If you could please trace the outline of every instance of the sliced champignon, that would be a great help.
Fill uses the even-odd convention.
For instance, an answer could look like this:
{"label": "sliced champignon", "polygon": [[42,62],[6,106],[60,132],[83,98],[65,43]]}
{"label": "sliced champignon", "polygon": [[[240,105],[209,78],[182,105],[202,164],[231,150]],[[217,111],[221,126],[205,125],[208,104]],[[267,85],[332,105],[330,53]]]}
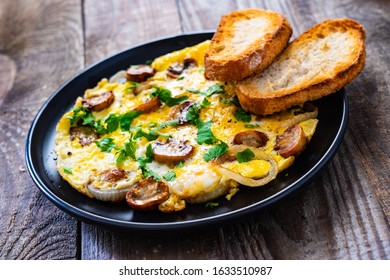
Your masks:
{"label": "sliced champignon", "polygon": [[116,182],[127,177],[127,174],[125,170],[118,168],[111,168],[102,172],[100,176],[101,181],[112,182]]}
{"label": "sliced champignon", "polygon": [[144,103],[138,106],[133,110],[136,110],[140,111],[143,113],[148,113],[157,109],[161,106],[161,103],[158,97],[156,97],[152,99],[147,101]]}
{"label": "sliced champignon", "polygon": [[182,63],[174,63],[168,68],[166,72],[167,76],[171,77],[172,78],[177,78],[188,68],[193,65],[196,66],[196,62],[195,59],[188,57],[190,58],[185,58]]}
{"label": "sliced champignon", "polygon": [[276,141],[275,150],[278,150],[280,155],[285,158],[292,156],[298,157],[305,148],[307,143],[307,139],[302,128],[298,125],[294,125],[287,128],[282,136],[277,136]]}
{"label": "sliced champignon", "polygon": [[268,139],[267,135],[262,132],[255,130],[246,130],[235,135],[233,139],[233,144],[236,145],[244,145],[257,148],[265,146],[268,140]]}
{"label": "sliced champignon", "polygon": [[72,141],[77,138],[78,138],[79,142],[83,147],[89,145],[99,138],[98,137],[98,136],[92,128],[85,126],[78,126],[74,127],[70,127],[70,140]]}
{"label": "sliced champignon", "polygon": [[186,143],[189,141],[183,141],[174,139],[170,139],[164,143],[160,142],[156,142],[152,144],[152,148],[154,155],[155,160],[160,163],[173,164],[186,159],[192,155],[194,151],[194,147]]}
{"label": "sliced champignon", "polygon": [[144,81],[148,78],[154,75],[156,71],[155,69],[148,65],[141,64],[139,65],[133,65],[129,68],[127,70],[127,79],[130,81],[136,82],[140,83]]}
{"label": "sliced champignon", "polygon": [[176,106],[175,107],[172,111],[170,115],[170,119],[173,120],[178,120],[179,122],[179,124],[183,124],[189,122],[186,117],[187,114],[190,109],[195,103],[194,101],[188,100],[186,101],[185,101]]}
{"label": "sliced champignon", "polygon": [[154,181],[153,177],[149,177],[149,178],[143,181],[138,183],[127,192],[126,197],[126,201],[128,205],[132,208],[136,210],[151,210],[156,208],[161,203],[167,200],[169,196],[169,190],[168,185],[161,181]]}
{"label": "sliced champignon", "polygon": [[103,94],[86,99],[85,98],[82,102],[83,106],[93,111],[100,111],[107,108],[113,103],[115,98],[113,93],[111,92],[104,92]]}

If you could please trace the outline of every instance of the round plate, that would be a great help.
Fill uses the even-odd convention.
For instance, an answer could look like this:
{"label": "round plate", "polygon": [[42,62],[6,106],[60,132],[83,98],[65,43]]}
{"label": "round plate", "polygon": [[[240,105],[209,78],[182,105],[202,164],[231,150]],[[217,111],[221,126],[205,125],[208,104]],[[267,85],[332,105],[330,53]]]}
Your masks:
{"label": "round plate", "polygon": [[247,215],[279,201],[293,191],[301,187],[314,177],[331,160],[342,140],[346,128],[348,111],[346,95],[343,90],[315,102],[319,109],[319,123],[315,134],[304,152],[290,168],[278,175],[275,180],[261,188],[251,188],[241,187],[239,192],[229,201],[222,197],[216,201],[220,206],[206,209],[205,204],[197,205],[188,205],[184,211],[167,214],[156,211],[148,212],[133,211],[124,203],[114,204],[101,202],[87,197],[79,193],[60,177],[55,167],[56,161],[56,156],[54,152],[54,142],[56,125],[64,113],[71,109],[77,97],[83,95],[85,90],[94,86],[104,77],[109,77],[118,71],[127,68],[133,64],[139,64],[175,50],[194,45],[212,37],[212,32],[187,34],[155,40],[135,47],[117,54],[94,65],[83,71],[59,88],[45,103],[36,116],[29,131],[26,146],[26,156],[27,166],[33,180],[46,197],[61,209],[83,221],[113,227],[146,230],[173,230],[191,228],[209,225],[213,225]]}

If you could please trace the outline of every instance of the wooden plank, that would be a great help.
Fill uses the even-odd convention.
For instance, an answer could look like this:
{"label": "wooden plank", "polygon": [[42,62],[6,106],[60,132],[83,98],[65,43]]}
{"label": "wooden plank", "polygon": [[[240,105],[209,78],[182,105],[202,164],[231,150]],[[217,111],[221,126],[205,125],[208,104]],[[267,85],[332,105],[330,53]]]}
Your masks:
{"label": "wooden plank", "polygon": [[0,259],[76,259],[78,254],[77,241],[77,221],[61,211],[46,199],[37,189],[26,171],[24,151],[25,141],[30,124],[41,105],[59,85],[83,67],[82,54],[81,12],[80,1],[9,1],[0,1],[0,118],[0,170],[0,184],[2,188],[0,196]]}
{"label": "wooden plank", "polygon": [[[85,26],[85,59],[87,65],[91,64],[119,51],[148,40],[169,35],[181,34],[180,21],[174,0],[158,1],[158,6],[156,1],[151,0],[123,1],[90,1],[85,1],[83,10]],[[147,237],[129,235],[95,227],[87,224],[83,224],[82,231],[81,258],[86,259],[112,259],[135,258],[150,258],[151,252],[151,248],[154,244],[158,244],[155,239]]]}
{"label": "wooden plank", "polygon": [[[388,125],[386,119],[389,103],[385,96],[389,89],[383,73],[388,73],[388,58],[386,54],[386,36],[389,25],[386,15],[390,12],[383,2],[367,3],[361,0],[325,1],[224,1],[222,5],[216,5],[211,1],[178,0],[181,25],[184,32],[215,28],[221,15],[231,10],[249,7],[256,7],[275,10],[284,13],[293,26],[296,36],[317,22],[327,18],[349,16],[361,21],[368,31],[368,53],[375,57],[367,61],[366,69],[346,90],[349,96],[351,113],[348,130],[339,151],[331,163],[316,180],[294,195],[289,197],[279,204],[260,212],[244,221],[233,223],[224,227],[207,230],[157,236],[128,232],[118,232],[83,224],[82,231],[82,258],[87,259],[386,259],[390,258],[389,210],[389,162],[388,158],[389,148],[388,141],[369,141],[376,138],[387,139]],[[97,42],[86,48],[86,64],[102,58],[112,50],[122,49],[122,43],[114,43],[118,40],[99,35],[102,29],[95,7],[90,7],[91,2],[86,1],[84,13],[86,25],[86,41]],[[122,17],[128,18],[126,9],[122,9],[121,14],[115,17],[114,22],[123,22]],[[137,29],[135,38],[144,38],[143,30]],[[152,8],[150,2],[143,1],[144,7]],[[109,13],[117,13],[116,3]],[[133,5],[134,10],[145,10],[138,5]],[[144,14],[136,12],[138,18],[143,18]],[[173,26],[168,24],[164,29],[166,31]],[[170,11],[174,8],[175,3],[171,2]],[[108,49],[105,44],[115,44]],[[88,23],[90,16],[93,22]]]}

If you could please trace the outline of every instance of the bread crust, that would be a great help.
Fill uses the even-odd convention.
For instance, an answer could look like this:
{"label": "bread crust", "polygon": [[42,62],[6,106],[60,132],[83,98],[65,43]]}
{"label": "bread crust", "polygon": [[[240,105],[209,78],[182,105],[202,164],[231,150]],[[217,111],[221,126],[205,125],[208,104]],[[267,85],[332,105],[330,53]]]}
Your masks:
{"label": "bread crust", "polygon": [[250,78],[237,84],[236,88],[239,101],[244,110],[259,115],[266,115],[281,111],[296,105],[300,105],[307,101],[312,101],[336,92],[351,82],[364,69],[366,55],[365,46],[365,32],[363,27],[355,21],[350,19],[335,19],[333,20],[327,20],[314,26],[293,41],[288,48],[300,41],[303,36],[315,32],[320,26],[327,25],[342,26],[342,28],[351,28],[356,30],[357,37],[355,38],[358,49],[357,54],[347,67],[340,68],[336,67],[329,75],[326,79],[319,80],[314,83],[303,83],[295,86],[293,90],[286,89],[273,92],[260,92],[256,87],[255,83],[251,82]]}
{"label": "bread crust", "polygon": [[[207,79],[226,81],[239,81],[245,78],[258,73],[268,67],[277,56],[287,45],[292,33],[291,26],[284,16],[275,12],[257,9],[247,9],[245,10],[235,11],[223,16],[222,17],[216,32],[212,38],[209,50],[205,53],[205,75]],[[234,34],[233,24],[245,20],[255,18],[267,18],[270,22],[265,36],[260,36],[249,46],[243,49],[240,54],[226,55],[222,60],[218,54],[222,45],[227,48],[233,48],[228,44],[233,35],[246,35],[244,34]],[[251,32],[256,30],[246,30],[249,36],[254,36]]]}

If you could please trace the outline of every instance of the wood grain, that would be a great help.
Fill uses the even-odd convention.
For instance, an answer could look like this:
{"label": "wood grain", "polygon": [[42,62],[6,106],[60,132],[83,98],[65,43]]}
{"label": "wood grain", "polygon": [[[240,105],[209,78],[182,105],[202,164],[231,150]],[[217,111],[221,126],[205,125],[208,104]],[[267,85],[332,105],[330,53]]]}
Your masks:
{"label": "wood grain", "polygon": [[[390,259],[390,191],[389,96],[390,59],[388,55],[390,20],[390,7],[385,0],[273,1],[228,0],[215,2],[206,0],[121,1],[16,1],[0,1],[0,143],[0,169],[0,209],[2,216],[0,220],[0,259],[239,259]],[[231,10],[255,7],[283,12],[292,25],[295,37],[314,24],[327,18],[350,17],[362,23],[367,33],[367,59],[364,71],[345,89],[349,100],[349,123],[343,142],[333,160],[314,181],[280,203],[244,219],[220,227],[168,234],[147,234],[109,229],[78,222],[55,207],[39,192],[25,170],[24,159],[24,146],[27,131],[36,112],[52,92],[64,81],[83,68],[119,51],[153,38],[180,33],[216,28],[221,15]]]}
{"label": "wood grain", "polygon": [[0,259],[77,259],[77,222],[52,205],[37,189],[25,169],[24,150],[26,135],[33,118],[43,103],[61,83],[83,67],[82,58],[81,9],[79,1],[0,1],[0,118],[0,183],[1,187],[0,198],[1,217],[0,222]]}

